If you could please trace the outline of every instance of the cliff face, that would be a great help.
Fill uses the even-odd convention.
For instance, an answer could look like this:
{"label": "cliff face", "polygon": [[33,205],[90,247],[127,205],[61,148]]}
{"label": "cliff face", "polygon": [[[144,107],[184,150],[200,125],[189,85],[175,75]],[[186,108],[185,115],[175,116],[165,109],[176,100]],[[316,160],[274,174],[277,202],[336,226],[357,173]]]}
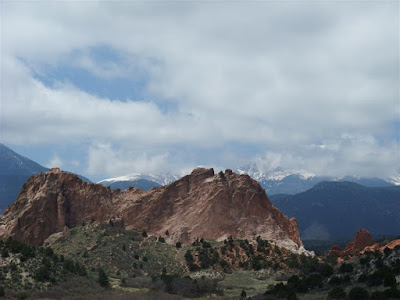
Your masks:
{"label": "cliff face", "polygon": [[102,222],[108,221],[113,212],[113,206],[111,200],[111,194],[110,190],[100,185],[83,182],[77,175],[63,172],[58,169],[53,169],[48,172],[35,175],[30,178],[23,186],[15,203],[8,207],[0,221],[0,237],[6,237],[11,236],[17,239],[31,244],[40,245],[50,235],[56,232],[63,231],[65,226],[72,227],[83,222],[92,220]]}
{"label": "cliff face", "polygon": [[112,191],[100,185],[82,182],[76,175],[62,172],[58,168],[31,177],[23,187],[16,202],[6,210],[0,222],[0,237],[12,236],[21,241],[39,245],[51,234],[62,231],[65,226],[70,227],[89,221],[107,222],[111,219],[118,219],[120,225],[127,229],[144,230],[153,235],[164,235],[168,229],[169,233],[168,242],[189,242],[199,236],[206,239],[221,240],[229,236],[252,239],[257,236],[274,241],[278,244],[294,251],[303,249],[296,220],[288,218],[270,203],[263,188],[247,175],[238,175],[229,170],[215,175],[213,169],[195,169],[195,170],[190,174],[166,186],[148,191],[132,188],[123,191],[117,190]]}

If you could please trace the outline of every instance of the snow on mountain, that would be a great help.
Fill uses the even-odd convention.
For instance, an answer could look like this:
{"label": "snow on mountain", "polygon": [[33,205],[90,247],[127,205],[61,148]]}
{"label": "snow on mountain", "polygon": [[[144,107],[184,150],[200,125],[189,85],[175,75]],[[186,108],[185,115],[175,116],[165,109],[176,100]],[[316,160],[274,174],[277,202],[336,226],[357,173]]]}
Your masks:
{"label": "snow on mountain", "polygon": [[396,185],[400,185],[400,175],[396,176],[393,176],[389,179],[371,178],[355,176],[343,176],[339,177],[327,176],[320,176],[304,170],[285,170],[279,167],[268,171],[261,171],[256,164],[251,164],[237,169],[236,171],[241,174],[247,174],[259,182],[266,191],[268,195],[279,194],[295,194],[303,192],[311,188],[316,184],[322,181],[348,181],[357,183],[365,186],[376,187],[380,187]]}
{"label": "snow on mountain", "polygon": [[168,174],[164,173],[156,174],[140,174],[136,173],[138,174],[132,174],[118,177],[105,179],[98,182],[96,183],[104,185],[110,185],[117,182],[123,182],[141,180],[146,180],[150,181],[155,182],[163,186],[168,184],[180,178],[180,176],[176,175]]}
{"label": "snow on mountain", "polygon": [[255,164],[236,169],[239,174],[247,174],[251,177],[256,180],[281,180],[289,176],[295,175],[301,177],[302,179],[306,179],[311,178],[317,176],[310,172],[303,170],[285,170],[281,168],[276,168],[272,170],[264,172],[260,171]]}
{"label": "snow on mountain", "polygon": [[400,184],[400,174],[396,175],[395,175],[388,178],[387,181],[388,181],[394,184],[394,185],[399,186]]}
{"label": "snow on mountain", "polygon": [[[354,176],[343,176],[339,177],[327,176],[319,176],[305,170],[286,170],[279,167],[271,170],[265,171],[260,170],[256,164],[250,164],[234,170],[238,174],[247,174],[254,179],[257,180],[266,191],[268,195],[279,194],[295,194],[303,192],[311,188],[321,181],[348,181],[357,183],[365,186],[378,187],[396,185],[400,185],[400,175],[393,176],[389,179],[369,178]],[[182,176],[167,173],[153,174],[141,174],[137,173],[118,177],[101,180],[97,183],[107,186],[124,189],[128,186],[133,186],[143,188],[150,188],[158,184],[162,186],[170,183],[180,178]]]}

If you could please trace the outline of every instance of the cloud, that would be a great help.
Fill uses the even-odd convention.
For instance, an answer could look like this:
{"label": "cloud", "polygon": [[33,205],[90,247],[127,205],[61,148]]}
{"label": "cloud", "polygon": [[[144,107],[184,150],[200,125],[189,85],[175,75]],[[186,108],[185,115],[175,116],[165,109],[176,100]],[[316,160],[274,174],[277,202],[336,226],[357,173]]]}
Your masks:
{"label": "cloud", "polygon": [[64,164],[62,160],[56,155],[54,155],[51,159],[46,165],[48,168],[55,168],[55,167],[59,168],[63,168]]}
{"label": "cloud", "polygon": [[[213,164],[231,167],[239,162],[255,159],[267,169],[280,165],[287,168],[305,168],[320,173],[384,174],[392,172],[392,166],[397,164],[396,142],[398,138],[399,102],[398,94],[399,64],[398,3],[284,2],[229,3],[225,2],[189,3],[151,3],[106,2],[8,3],[3,4],[2,64],[1,138],[8,143],[33,145],[57,143],[70,147],[81,142],[87,144],[89,174],[119,175],[136,170],[179,168],[200,164]],[[122,80],[140,92],[120,99],[95,92],[51,70],[72,66],[102,80]],[[241,152],[235,150],[244,144],[255,150]],[[43,80],[46,76],[52,78],[51,86]]]}
{"label": "cloud", "polygon": [[104,173],[104,172],[110,176],[118,176],[122,174],[131,174],[135,172],[145,173],[154,172],[161,172],[169,170],[171,167],[168,162],[169,153],[157,154],[151,156],[146,153],[138,153],[135,151],[119,151],[115,149],[114,150],[110,144],[97,144],[90,147],[89,152],[89,163],[88,170],[89,174],[93,174]]}

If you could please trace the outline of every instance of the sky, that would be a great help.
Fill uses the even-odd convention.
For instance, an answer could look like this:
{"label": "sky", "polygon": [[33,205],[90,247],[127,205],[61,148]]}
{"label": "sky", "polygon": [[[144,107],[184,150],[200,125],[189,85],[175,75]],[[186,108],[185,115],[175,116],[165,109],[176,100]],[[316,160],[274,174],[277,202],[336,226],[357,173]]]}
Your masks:
{"label": "sky", "polygon": [[47,167],[57,167],[84,175],[93,180],[129,174],[166,172],[182,174],[199,165],[218,169],[235,168],[255,162],[263,172],[279,167],[290,170],[305,170],[320,175],[391,176],[400,170],[399,1],[113,1],[9,1],[1,0],[1,68],[0,141],[15,151]]}

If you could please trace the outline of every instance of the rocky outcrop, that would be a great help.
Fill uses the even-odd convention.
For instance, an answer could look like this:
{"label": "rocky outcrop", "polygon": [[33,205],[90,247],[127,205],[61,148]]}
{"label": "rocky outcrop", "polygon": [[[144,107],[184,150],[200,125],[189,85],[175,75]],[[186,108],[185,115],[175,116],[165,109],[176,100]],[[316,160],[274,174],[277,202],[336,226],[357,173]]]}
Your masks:
{"label": "rocky outcrop", "polygon": [[365,248],[374,245],[370,232],[364,229],[360,229],[355,235],[353,241],[347,244],[344,250],[343,250],[337,245],[332,246],[332,247],[329,252],[329,255],[336,255],[341,257],[345,256],[349,256],[358,253]]}
{"label": "rocky outcrop", "polygon": [[32,176],[23,187],[16,202],[6,210],[0,222],[0,238],[11,236],[19,240],[33,244],[40,245],[51,235],[84,222],[99,222],[106,223],[129,230],[146,230],[149,235],[164,235],[168,229],[167,242],[189,242],[196,238],[222,240],[230,236],[251,239],[259,236],[264,239],[273,240],[279,245],[294,251],[304,251],[295,219],[290,219],[271,204],[262,187],[247,175],[239,175],[229,170],[215,174],[213,169],[198,168],[188,175],[166,186],[145,191],[135,188],[130,188],[124,191],[116,190],[112,191],[100,185],[82,182],[76,175],[63,172],[58,169]]}
{"label": "rocky outcrop", "polygon": [[383,246],[379,249],[382,253],[386,248],[388,248],[392,250],[397,247],[400,247],[400,239],[396,239],[398,240],[394,240]]}
{"label": "rocky outcrop", "polygon": [[0,221],[0,237],[6,237],[11,236],[16,239],[25,242],[36,245],[41,245],[47,237],[54,233],[63,231],[65,226],[70,228],[83,222],[97,221],[100,222],[107,222],[113,214],[113,208],[110,189],[104,187],[100,185],[84,182],[74,174],[63,172],[56,168],[45,173],[41,173],[33,176],[23,186],[15,203],[8,207]]}

